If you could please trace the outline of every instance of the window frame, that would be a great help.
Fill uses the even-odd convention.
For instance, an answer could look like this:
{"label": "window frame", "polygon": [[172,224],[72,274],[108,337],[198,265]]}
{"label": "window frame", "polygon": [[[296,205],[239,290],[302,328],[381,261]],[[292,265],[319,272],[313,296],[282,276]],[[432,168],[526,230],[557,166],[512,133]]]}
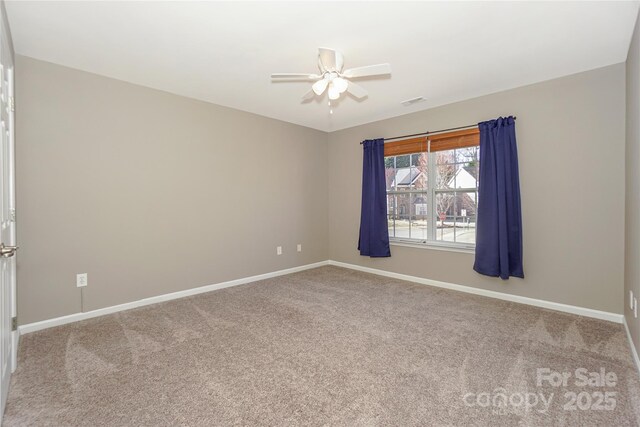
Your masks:
{"label": "window frame", "polygon": [[[397,175],[397,158],[405,155],[409,156],[409,174],[414,163],[412,156],[417,155],[427,154],[427,189],[417,189],[397,190],[397,184],[392,189],[386,190],[387,212],[387,222],[392,215],[397,217],[397,195],[409,195],[410,200],[409,215],[409,220],[411,224],[411,209],[413,205],[412,198],[416,195],[421,195],[426,198],[428,212],[427,217],[427,239],[389,236],[390,244],[401,246],[469,253],[474,253],[476,243],[468,243],[437,240],[437,225],[438,217],[436,199],[438,193],[475,193],[476,212],[475,219],[477,226],[477,207],[479,190],[478,179],[476,175],[476,186],[472,188],[436,188],[437,170],[437,151],[447,151],[464,148],[477,147],[474,161],[479,163],[479,143],[467,144],[436,151],[431,151],[431,140],[426,138],[426,150],[418,150],[408,153],[396,153],[385,155],[385,159],[394,158],[393,169]],[[393,214],[390,214],[389,196],[394,196]],[[394,221],[394,236],[395,234],[395,219]],[[411,226],[408,232],[411,236]],[[400,145],[405,141],[399,141]],[[477,237],[477,227],[475,231]],[[459,164],[456,160],[455,165]]]}

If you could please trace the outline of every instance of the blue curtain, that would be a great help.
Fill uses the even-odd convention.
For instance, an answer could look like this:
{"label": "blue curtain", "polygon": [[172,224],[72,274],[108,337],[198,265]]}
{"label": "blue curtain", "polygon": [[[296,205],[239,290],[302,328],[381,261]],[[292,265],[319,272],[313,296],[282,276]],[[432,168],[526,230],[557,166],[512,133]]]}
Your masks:
{"label": "blue curtain", "polygon": [[376,139],[363,141],[363,168],[362,191],[361,217],[358,249],[363,256],[378,257],[391,257],[390,251],[387,219],[386,182],[384,160],[384,139]]}
{"label": "blue curtain", "polygon": [[524,278],[523,265],[521,203],[515,129],[515,118],[509,117],[479,123],[480,139],[480,168],[477,216],[477,234],[474,270],[481,274],[507,279],[511,276]]}

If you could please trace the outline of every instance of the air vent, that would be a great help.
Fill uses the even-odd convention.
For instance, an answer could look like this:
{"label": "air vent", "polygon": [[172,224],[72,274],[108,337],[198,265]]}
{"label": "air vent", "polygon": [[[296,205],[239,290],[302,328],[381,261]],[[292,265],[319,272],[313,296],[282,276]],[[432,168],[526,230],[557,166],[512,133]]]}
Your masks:
{"label": "air vent", "polygon": [[426,100],[424,97],[420,96],[421,97],[418,97],[406,100],[401,102],[402,105],[405,106],[409,106],[417,103],[422,102]]}

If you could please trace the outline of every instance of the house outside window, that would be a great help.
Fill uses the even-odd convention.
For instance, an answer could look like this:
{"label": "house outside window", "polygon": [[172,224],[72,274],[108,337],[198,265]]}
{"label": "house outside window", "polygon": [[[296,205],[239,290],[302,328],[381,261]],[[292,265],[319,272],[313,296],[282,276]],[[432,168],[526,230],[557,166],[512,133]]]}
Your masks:
{"label": "house outside window", "polygon": [[420,244],[427,246],[441,246],[472,250],[475,246],[479,167],[479,136],[477,128],[392,142],[385,144],[385,165],[387,200],[388,227],[391,242]]}

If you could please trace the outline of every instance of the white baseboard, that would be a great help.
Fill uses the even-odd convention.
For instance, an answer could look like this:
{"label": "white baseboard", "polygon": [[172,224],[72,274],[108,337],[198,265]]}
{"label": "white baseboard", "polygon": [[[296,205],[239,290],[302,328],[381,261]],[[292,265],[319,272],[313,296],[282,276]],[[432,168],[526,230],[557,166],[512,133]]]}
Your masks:
{"label": "white baseboard", "polygon": [[131,302],[90,311],[77,313],[73,314],[19,326],[18,331],[20,335],[29,333],[82,320],[88,319],[118,312],[161,302],[178,299],[189,296],[253,282],[302,271],[328,265],[329,261],[322,261],[316,263],[285,269],[277,271],[224,282],[151,297]]}
{"label": "white baseboard", "polygon": [[118,305],[85,312],[78,313],[19,326],[18,331],[20,335],[70,323],[157,303],[172,300],[225,288],[267,279],[327,265],[331,265],[417,283],[432,286],[494,298],[559,311],[620,323],[624,323],[624,315],[559,303],[520,296],[439,281],[351,264],[330,260],[319,262],[263,274],[166,294],[143,299]]}
{"label": "white baseboard", "polygon": [[624,315],[581,307],[537,299],[509,294],[461,285],[444,282],[377,269],[337,261],[329,260],[327,264],[331,265],[355,270],[407,281],[473,294],[504,300],[549,309],[619,323],[623,323]]}
{"label": "white baseboard", "polygon": [[639,374],[640,372],[640,360],[629,329],[628,324],[626,320],[625,316],[623,322],[626,332],[630,347],[631,347],[632,356],[634,360],[634,362]]}

